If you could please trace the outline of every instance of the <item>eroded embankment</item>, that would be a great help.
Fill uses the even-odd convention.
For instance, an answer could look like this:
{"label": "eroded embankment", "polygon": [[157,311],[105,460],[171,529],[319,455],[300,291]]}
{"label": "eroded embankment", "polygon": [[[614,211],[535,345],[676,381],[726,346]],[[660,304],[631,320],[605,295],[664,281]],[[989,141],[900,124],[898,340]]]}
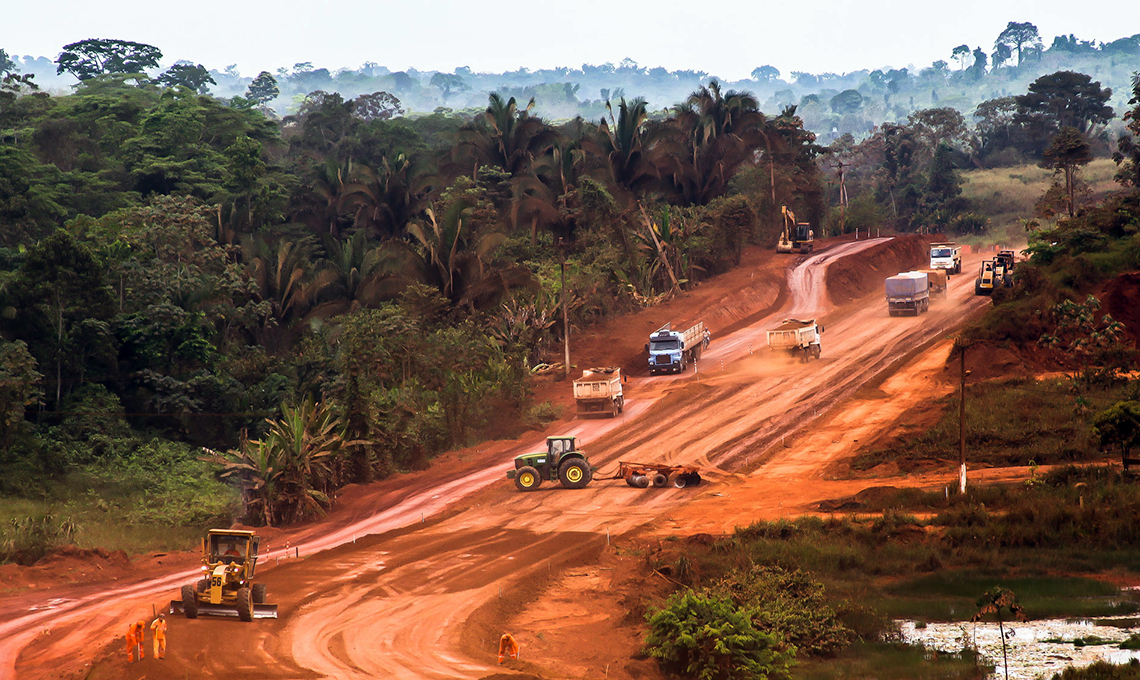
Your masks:
{"label": "eroded embankment", "polygon": [[842,258],[829,264],[827,276],[828,295],[831,302],[837,306],[842,306],[882,288],[885,278],[900,272],[923,267],[928,260],[930,237],[922,235],[903,235],[868,250],[856,258]]}

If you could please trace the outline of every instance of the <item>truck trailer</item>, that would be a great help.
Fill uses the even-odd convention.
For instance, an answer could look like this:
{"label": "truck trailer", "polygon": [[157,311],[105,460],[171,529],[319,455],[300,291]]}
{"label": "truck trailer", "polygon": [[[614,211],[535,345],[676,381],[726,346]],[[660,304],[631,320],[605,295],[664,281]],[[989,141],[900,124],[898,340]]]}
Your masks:
{"label": "truck trailer", "polygon": [[767,331],[767,340],[770,350],[788,351],[794,356],[802,352],[802,360],[806,361],[813,357],[817,359],[821,357],[821,335],[824,329],[816,323],[815,319],[804,320],[792,319],[785,319],[780,325]]}
{"label": "truck trailer", "polygon": [[710,344],[710,334],[703,322],[698,322],[687,330],[680,332],[671,330],[671,323],[667,324],[650,335],[649,341],[646,345],[649,372],[652,376],[663,372],[680,373],[684,371],[688,363],[698,361],[703,351]]}
{"label": "truck trailer", "polygon": [[607,415],[614,418],[624,410],[624,399],[620,367],[601,367],[584,370],[582,377],[573,381],[573,389],[578,415]]}
{"label": "truck trailer", "polygon": [[929,309],[929,283],[927,275],[920,271],[911,271],[888,277],[885,282],[885,291],[890,316],[910,313],[916,316]]}

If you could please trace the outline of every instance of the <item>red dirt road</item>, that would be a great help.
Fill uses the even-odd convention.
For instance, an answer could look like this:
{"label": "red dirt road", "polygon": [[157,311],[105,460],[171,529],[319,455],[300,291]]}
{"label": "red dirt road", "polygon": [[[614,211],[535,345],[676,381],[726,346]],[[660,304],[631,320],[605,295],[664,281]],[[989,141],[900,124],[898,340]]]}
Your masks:
{"label": "red dirt road", "polygon": [[[890,318],[879,294],[835,310],[828,301],[825,284],[826,264],[871,248],[890,248],[888,238],[837,244],[806,258],[768,260],[778,267],[796,261],[787,276],[789,302],[783,310],[715,340],[693,374],[630,380],[626,414],[614,420],[583,420],[515,442],[496,442],[448,456],[428,471],[350,491],[330,520],[297,531],[290,539],[303,555],[272,566],[283,552],[276,539],[262,576],[282,618],[248,624],[222,619],[171,619],[168,657],[127,666],[119,649],[126,623],[175,596],[179,585],[196,578],[197,571],[177,573],[105,592],[91,585],[0,600],[0,678],[141,677],[294,678],[478,678],[494,673],[497,629],[482,624],[523,606],[548,578],[560,582],[581,565],[594,563],[610,537],[680,518],[678,530],[719,530],[791,507],[801,511],[813,502],[840,494],[818,482],[827,466],[851,448],[843,435],[858,422],[830,429],[830,447],[793,438],[820,415],[961,322],[989,301],[972,295],[972,276],[954,277],[948,297],[919,318]],[[708,485],[692,489],[631,489],[619,482],[598,482],[579,492],[544,486],[534,493],[520,494],[503,478],[514,454],[538,448],[545,434],[575,434],[584,440],[593,463],[606,473],[619,458],[702,465]],[[820,318],[825,324],[822,359],[805,364],[766,351],[764,329],[788,316]],[[511,667],[546,677],[597,677],[603,658],[571,669],[534,665],[525,655]],[[744,493],[754,512],[720,500]],[[977,255],[963,264],[972,273]]]}

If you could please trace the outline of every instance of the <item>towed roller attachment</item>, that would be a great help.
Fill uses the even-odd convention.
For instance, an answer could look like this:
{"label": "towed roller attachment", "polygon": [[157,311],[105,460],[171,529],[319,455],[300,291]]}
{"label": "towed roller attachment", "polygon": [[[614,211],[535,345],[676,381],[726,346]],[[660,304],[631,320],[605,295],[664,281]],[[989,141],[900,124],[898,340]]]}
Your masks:
{"label": "towed roller attachment", "polygon": [[[197,607],[197,614],[199,615],[240,618],[238,610],[233,606],[198,602]],[[253,604],[252,619],[278,619],[278,604]],[[183,600],[171,600],[168,614],[184,614]]]}

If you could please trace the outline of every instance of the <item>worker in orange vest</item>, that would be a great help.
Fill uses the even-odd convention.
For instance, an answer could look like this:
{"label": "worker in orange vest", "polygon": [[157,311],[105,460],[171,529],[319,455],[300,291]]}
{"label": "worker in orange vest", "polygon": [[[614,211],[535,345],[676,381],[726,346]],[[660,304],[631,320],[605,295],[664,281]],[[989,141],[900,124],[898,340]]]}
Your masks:
{"label": "worker in orange vest", "polygon": [[164,613],[160,613],[156,619],[152,623],[154,655],[156,659],[164,659],[166,648],[166,636],[167,624]]}
{"label": "worker in orange vest", "polygon": [[510,633],[504,633],[500,638],[498,658],[498,662],[501,666],[507,658],[517,659],[519,655],[519,645]]}
{"label": "worker in orange vest", "polygon": [[141,620],[129,625],[126,641],[128,662],[141,660],[145,657],[143,651],[145,628],[145,621]]}

